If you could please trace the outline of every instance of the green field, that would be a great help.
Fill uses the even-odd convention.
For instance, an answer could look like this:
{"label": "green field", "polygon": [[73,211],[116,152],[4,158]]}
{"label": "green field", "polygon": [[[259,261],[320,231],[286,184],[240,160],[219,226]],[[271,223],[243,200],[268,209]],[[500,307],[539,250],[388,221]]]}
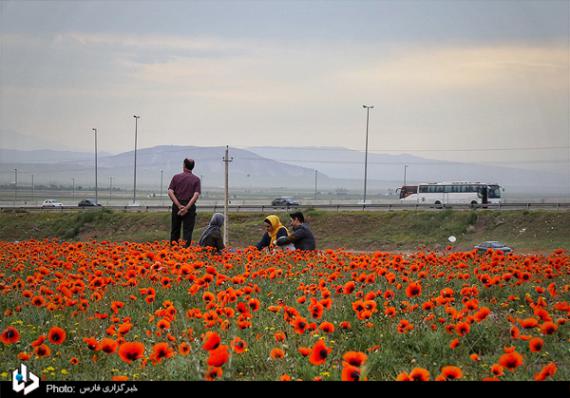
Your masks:
{"label": "green field", "polygon": [[[570,249],[570,212],[564,211],[458,211],[451,210],[433,211],[347,212],[331,212],[311,210],[304,213],[316,237],[318,249],[341,248],[356,250],[414,250],[423,246],[433,249],[445,248],[449,243],[446,239],[451,235],[457,236],[457,242],[453,245],[458,249],[467,250],[477,243],[487,240],[500,240],[519,251],[547,251],[557,248]],[[72,241],[100,240],[145,242],[169,239],[170,212],[135,212],[112,211],[87,211],[78,213],[24,212],[0,212],[0,240],[7,241],[54,238]],[[269,214],[245,213],[230,213],[229,218],[229,240],[232,247],[244,247],[257,243],[263,232],[261,225],[263,218]],[[211,213],[198,213],[193,239],[197,240],[200,233],[211,217]],[[283,222],[289,224],[287,213],[277,213]]]}

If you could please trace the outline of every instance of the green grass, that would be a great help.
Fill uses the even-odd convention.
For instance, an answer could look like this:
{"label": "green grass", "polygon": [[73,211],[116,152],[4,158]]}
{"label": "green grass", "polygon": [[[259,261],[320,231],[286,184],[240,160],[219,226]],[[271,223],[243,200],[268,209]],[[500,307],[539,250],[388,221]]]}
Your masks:
{"label": "green grass", "polygon": [[[337,212],[309,209],[304,213],[316,237],[319,249],[342,247],[355,250],[414,250],[419,247],[444,248],[449,244],[447,238],[451,235],[458,237],[454,247],[465,250],[482,241],[489,240],[501,240],[516,250],[531,251],[548,251],[558,247],[570,249],[570,211],[504,211],[498,212],[485,210],[469,211],[442,210],[438,211]],[[45,212],[41,213],[7,212],[0,214],[0,240],[12,241],[17,240],[55,238],[69,240],[151,241],[169,239],[170,221],[170,212],[128,212],[104,210],[99,211],[88,211],[76,213]],[[229,217],[229,239],[232,246],[241,247],[256,244],[263,234],[262,221],[268,214],[250,213],[231,213]],[[193,238],[197,240],[201,231],[208,224],[211,214],[199,212]],[[287,225],[290,220],[286,212],[279,212],[280,219]]]}

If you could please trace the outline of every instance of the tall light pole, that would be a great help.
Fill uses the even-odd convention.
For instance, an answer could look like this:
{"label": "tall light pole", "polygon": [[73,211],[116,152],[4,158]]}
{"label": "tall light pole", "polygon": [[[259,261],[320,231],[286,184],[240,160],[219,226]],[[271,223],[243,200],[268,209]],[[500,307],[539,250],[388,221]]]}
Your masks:
{"label": "tall light pole", "polygon": [[406,171],[408,166],[406,163],[404,166],[404,184],[403,184],[405,187],[406,183]]}
{"label": "tall light pole", "polygon": [[161,174],[160,191],[160,199],[161,207],[163,204],[163,174],[163,170],[161,170]]}
{"label": "tall light pole", "polygon": [[138,120],[141,116],[133,115],[135,119],[135,141],[134,162],[134,179],[133,200],[133,204],[137,203],[136,202],[136,173],[137,145],[137,134]]}
{"label": "tall light pole", "polygon": [[17,176],[17,168],[14,169],[15,173],[15,183],[14,200],[14,207],[16,206],[17,196],[18,183]]}
{"label": "tall light pole", "polygon": [[367,182],[367,161],[368,143],[368,139],[369,117],[369,113],[370,109],[372,109],[375,107],[372,105],[363,105],[363,106],[367,111],[366,133],[365,160],[365,164],[364,185],[364,190],[363,203],[365,206],[366,202]]}
{"label": "tall light pole", "polygon": [[32,197],[31,201],[35,204],[34,198],[35,200],[34,189],[34,174],[32,174],[31,177],[31,185],[32,193]]}
{"label": "tall light pole", "polygon": [[112,186],[112,176],[109,176],[109,206],[111,203]]}
{"label": "tall light pole", "polygon": [[97,174],[98,176],[97,167],[97,130],[96,128],[92,128],[95,134],[95,204],[98,204],[98,183]]}
{"label": "tall light pole", "polygon": [[315,201],[317,197],[317,180],[318,172],[319,171],[315,170],[315,183],[314,196]]}
{"label": "tall light pole", "polygon": [[75,178],[72,178],[73,186],[72,184],[73,200],[75,203]]}

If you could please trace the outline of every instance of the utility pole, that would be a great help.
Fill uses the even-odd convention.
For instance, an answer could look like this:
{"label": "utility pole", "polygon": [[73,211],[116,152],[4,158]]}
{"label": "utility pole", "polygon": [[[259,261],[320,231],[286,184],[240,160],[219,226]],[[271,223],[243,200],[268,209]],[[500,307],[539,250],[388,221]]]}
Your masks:
{"label": "utility pole", "polygon": [[161,170],[161,174],[160,191],[160,199],[161,207],[163,204],[163,170]]}
{"label": "utility pole", "polygon": [[315,201],[317,197],[317,178],[318,172],[319,171],[315,170],[315,184],[314,197]]}
{"label": "utility pole", "polygon": [[112,186],[112,176],[109,176],[109,206],[111,203]]}
{"label": "utility pole", "polygon": [[137,150],[137,136],[138,120],[141,116],[133,115],[135,119],[135,140],[134,161],[134,178],[133,199],[133,206],[136,202],[136,170]]}
{"label": "utility pole", "polygon": [[367,179],[367,163],[368,143],[368,139],[369,117],[369,111],[375,107],[373,106],[363,105],[363,106],[367,111],[366,133],[366,139],[365,160],[365,167],[364,184],[364,188],[363,205],[366,205]]}
{"label": "utility pole", "polygon": [[223,160],[225,164],[225,189],[224,212],[224,228],[223,235],[224,233],[223,239],[226,246],[228,245],[228,213],[229,191],[228,175],[229,173],[229,162],[233,161],[233,157],[229,159],[229,148],[230,147],[226,146],[225,156],[224,156]]}
{"label": "utility pole", "polygon": [[405,187],[406,183],[406,172],[408,165],[406,165],[408,164],[404,165],[404,184],[403,184]]}
{"label": "utility pole", "polygon": [[73,200],[75,203],[75,178],[72,178],[73,186],[72,184]]}
{"label": "utility pole", "polygon": [[17,168],[14,169],[15,173],[15,183],[14,200],[14,207],[16,206],[17,196],[18,181],[17,178]]}
{"label": "utility pole", "polygon": [[92,128],[95,134],[95,204],[98,204],[98,187],[97,174],[98,176],[97,167],[97,130],[96,128]]}
{"label": "utility pole", "polygon": [[35,204],[34,197],[34,174],[31,175],[31,179],[32,195],[31,202]]}

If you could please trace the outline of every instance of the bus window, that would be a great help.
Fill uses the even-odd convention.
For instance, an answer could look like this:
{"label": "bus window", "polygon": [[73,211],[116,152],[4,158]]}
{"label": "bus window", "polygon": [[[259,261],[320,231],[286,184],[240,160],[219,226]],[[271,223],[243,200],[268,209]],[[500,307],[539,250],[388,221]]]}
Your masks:
{"label": "bus window", "polygon": [[429,187],[425,185],[423,185],[419,187],[419,192],[422,193],[428,193],[428,189]]}
{"label": "bus window", "polygon": [[437,190],[436,192],[440,193],[444,193],[445,191],[445,186],[441,185],[437,185],[439,186],[436,186]]}
{"label": "bus window", "polygon": [[501,194],[500,187],[497,185],[490,185],[489,188],[488,193],[488,197],[490,198],[497,199],[501,198]]}

